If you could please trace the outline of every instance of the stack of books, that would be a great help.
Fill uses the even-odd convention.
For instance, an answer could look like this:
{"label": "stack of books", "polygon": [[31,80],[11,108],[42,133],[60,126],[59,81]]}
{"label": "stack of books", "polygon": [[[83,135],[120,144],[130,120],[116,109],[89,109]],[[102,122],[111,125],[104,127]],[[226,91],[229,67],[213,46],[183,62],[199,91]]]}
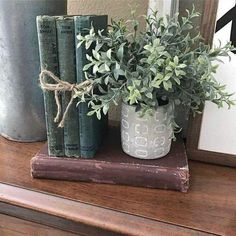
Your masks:
{"label": "stack of books", "polygon": [[[41,65],[41,70],[46,70],[50,71],[64,81],[74,84],[79,83],[85,80],[85,75],[83,69],[84,65],[87,63],[86,54],[89,54],[91,49],[86,50],[84,45],[77,48],[78,41],[76,36],[79,34],[84,35],[88,34],[92,24],[95,30],[107,30],[107,15],[100,16],[92,15],[88,16],[38,16],[36,20],[37,26],[40,59]],[[44,91],[44,97],[45,111],[47,128],[48,152],[49,156],[60,156],[75,157],[92,158],[101,145],[103,134],[107,126],[108,120],[104,115],[100,121],[94,116],[87,116],[88,108],[88,103],[80,103],[77,107],[75,99],[73,104],[70,108],[63,128],[58,127],[58,123],[53,122],[57,112],[57,107],[53,91]],[[59,97],[62,108],[64,111],[70,100],[71,92],[63,92]],[[53,83],[52,79],[48,77],[46,79],[48,83]]]}
{"label": "stack of books", "polygon": [[73,181],[80,181],[97,183],[123,185],[153,188],[169,189],[183,192],[187,192],[189,185],[189,168],[184,144],[182,139],[179,139],[173,143],[169,154],[163,158],[151,160],[140,159],[134,158],[124,153],[121,148],[120,137],[120,127],[110,126],[102,147],[98,151],[93,159],[56,157],[55,158],[48,156],[47,143],[31,160],[31,174],[33,178],[62,180]]}

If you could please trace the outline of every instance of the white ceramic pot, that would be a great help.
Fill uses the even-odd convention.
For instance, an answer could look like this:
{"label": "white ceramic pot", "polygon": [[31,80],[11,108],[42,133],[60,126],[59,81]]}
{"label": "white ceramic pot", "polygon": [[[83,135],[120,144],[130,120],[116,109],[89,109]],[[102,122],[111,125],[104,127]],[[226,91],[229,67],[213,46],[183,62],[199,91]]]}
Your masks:
{"label": "white ceramic pot", "polygon": [[153,116],[147,115],[141,117],[135,110],[135,106],[131,106],[124,103],[122,103],[121,116],[121,138],[123,151],[129,155],[141,159],[155,159],[163,157],[169,153],[170,149],[172,140],[172,136],[173,132],[170,122],[173,116],[173,110],[171,105],[169,104],[158,107]]}

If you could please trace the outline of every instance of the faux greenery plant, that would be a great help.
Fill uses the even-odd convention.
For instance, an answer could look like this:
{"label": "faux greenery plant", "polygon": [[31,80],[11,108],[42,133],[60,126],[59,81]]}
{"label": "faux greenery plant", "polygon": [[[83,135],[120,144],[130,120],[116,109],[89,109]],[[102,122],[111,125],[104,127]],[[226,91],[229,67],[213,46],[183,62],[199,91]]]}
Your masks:
{"label": "faux greenery plant", "polygon": [[79,42],[78,47],[84,44],[87,49],[93,47],[92,54],[87,56],[88,63],[84,67],[87,78],[93,80],[93,93],[86,96],[80,97],[80,102],[87,100],[91,109],[88,115],[96,114],[99,119],[102,111],[105,115],[111,104],[117,105],[120,99],[129,104],[136,106],[136,110],[141,112],[141,114],[151,114],[156,107],[170,102],[176,105],[184,105],[193,113],[200,112],[205,101],[211,101],[221,107],[225,103],[230,107],[233,103],[230,98],[232,96],[225,91],[225,86],[220,84],[215,80],[214,75],[218,66],[216,62],[220,61],[220,57],[225,56],[229,56],[229,52],[233,49],[230,43],[222,46],[211,48],[205,44],[200,34],[192,35],[189,32],[193,27],[192,19],[200,15],[193,10],[192,12],[187,11],[187,16],[177,20],[177,16],[171,18],[168,16],[159,18],[156,12],[146,17],[147,27],[145,31],[138,33],[139,27],[139,21],[134,18],[128,21],[120,20],[112,22],[108,32],[102,31],[95,32],[92,26],[87,36],[77,35]]}

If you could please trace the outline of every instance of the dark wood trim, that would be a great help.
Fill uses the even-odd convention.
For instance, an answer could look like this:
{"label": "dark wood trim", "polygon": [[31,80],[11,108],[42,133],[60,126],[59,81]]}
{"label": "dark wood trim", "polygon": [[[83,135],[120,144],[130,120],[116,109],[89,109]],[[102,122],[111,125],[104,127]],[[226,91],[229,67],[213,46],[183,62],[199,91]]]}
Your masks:
{"label": "dark wood trim", "polygon": [[187,137],[187,141],[186,146],[188,157],[189,158],[191,159],[191,153],[194,151],[198,150],[198,146],[200,134],[202,118],[202,115],[198,114],[194,117],[190,116],[189,119],[188,128]]}
{"label": "dark wood trim", "polygon": [[236,167],[236,158],[234,155],[226,154],[219,153],[210,151],[201,150],[197,149],[199,150],[192,150],[190,156],[191,154],[191,160],[195,160],[203,162],[215,164],[219,165],[223,165],[232,167]]}
{"label": "dark wood trim", "polygon": [[[84,236],[84,235],[77,233],[73,233],[56,228],[44,225],[30,221],[21,219],[17,217],[10,216],[5,214],[0,214],[0,235],[3,236],[24,236],[29,235],[27,236],[39,235],[62,236]],[[2,207],[1,203],[0,202],[0,207]]]}
{"label": "dark wood trim", "polygon": [[216,23],[217,10],[218,8],[219,0],[204,0],[204,6],[202,14],[202,19],[201,23],[200,28],[201,33],[207,44],[212,45],[213,40],[215,31]]}
{"label": "dark wood trim", "polygon": [[[16,217],[23,220],[47,226],[53,228],[62,230],[66,232],[74,233],[77,235],[85,236],[86,235],[91,235],[102,236],[106,235],[111,236],[118,236],[123,234],[113,232],[99,228],[87,225],[63,218],[55,216],[41,212],[33,210],[2,202],[0,202],[0,213],[11,216]],[[0,227],[1,229],[1,225],[0,223]]]}
{"label": "dark wood trim", "polygon": [[[77,232],[86,235],[154,235],[158,232],[162,232],[162,234],[169,235],[174,232],[178,235],[206,235],[209,233],[172,224],[133,215],[88,204],[38,192],[20,188],[15,186],[0,183],[1,194],[0,195],[0,213],[7,214],[29,220],[30,217],[35,222],[52,226],[59,227],[64,230],[70,230],[64,226],[67,224],[54,225],[57,221],[54,219],[63,219],[71,224],[73,222],[79,224],[79,227],[84,227],[79,232],[75,230],[76,225],[73,225],[71,232]],[[88,226],[95,230],[96,234],[91,234],[91,230]],[[38,217],[40,213],[42,217]]]}

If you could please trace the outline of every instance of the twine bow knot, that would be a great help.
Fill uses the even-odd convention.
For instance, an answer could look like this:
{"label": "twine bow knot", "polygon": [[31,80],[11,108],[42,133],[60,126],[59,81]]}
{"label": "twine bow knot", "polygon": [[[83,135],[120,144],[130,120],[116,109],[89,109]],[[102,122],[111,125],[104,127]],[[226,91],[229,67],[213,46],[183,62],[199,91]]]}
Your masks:
{"label": "twine bow knot", "polygon": [[[40,85],[43,90],[50,91],[54,91],[55,99],[57,107],[57,113],[55,119],[54,117],[54,122],[58,122],[59,122],[59,123],[58,127],[64,127],[64,123],[69,110],[73,102],[76,97],[82,97],[82,96],[91,92],[93,88],[93,85],[92,80],[88,79],[78,84],[72,84],[66,81],[64,81],[60,80],[57,76],[50,71],[46,70],[42,70],[39,76],[40,84]],[[64,92],[67,91],[71,92],[71,97],[69,102],[67,105],[61,120],[60,122],[59,121],[62,111],[61,102],[60,104],[59,95],[60,92]],[[50,83],[46,82],[46,78],[48,78],[48,77],[54,80],[57,83]]]}

